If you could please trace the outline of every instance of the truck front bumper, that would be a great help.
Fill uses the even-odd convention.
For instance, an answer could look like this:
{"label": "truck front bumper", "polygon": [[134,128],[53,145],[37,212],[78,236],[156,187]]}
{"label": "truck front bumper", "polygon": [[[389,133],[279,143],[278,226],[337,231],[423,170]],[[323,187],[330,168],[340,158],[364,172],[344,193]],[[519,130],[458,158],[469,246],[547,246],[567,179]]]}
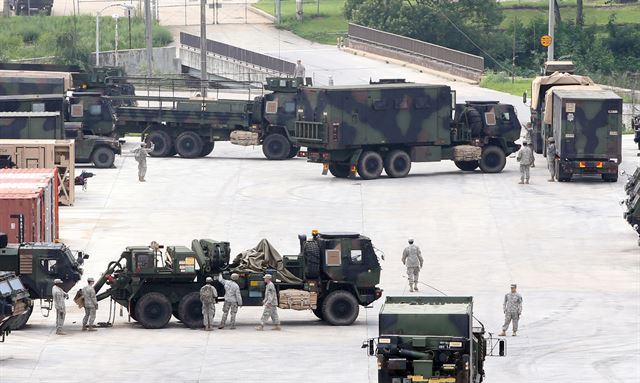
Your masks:
{"label": "truck front bumper", "polygon": [[614,174],[618,172],[618,162],[608,160],[602,161],[593,161],[560,161],[560,169],[563,173],[572,174]]}

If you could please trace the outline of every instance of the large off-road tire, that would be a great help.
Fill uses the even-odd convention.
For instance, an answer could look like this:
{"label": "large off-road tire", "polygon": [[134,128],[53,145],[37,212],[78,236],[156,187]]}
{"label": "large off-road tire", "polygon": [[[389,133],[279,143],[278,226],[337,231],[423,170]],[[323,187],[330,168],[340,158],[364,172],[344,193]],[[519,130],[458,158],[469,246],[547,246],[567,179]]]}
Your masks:
{"label": "large off-road tire", "polygon": [[146,294],[141,298],[138,301],[135,308],[135,313],[138,321],[147,329],[157,329],[165,327],[169,321],[172,315],[172,307],[170,302],[162,293],[152,292]]}
{"label": "large off-road tire", "polygon": [[334,177],[339,178],[346,178],[349,176],[350,172],[350,165],[348,164],[330,164],[329,167],[329,171]]}
{"label": "large off-road tire", "polygon": [[288,139],[284,136],[280,134],[275,133],[267,136],[262,143],[262,147],[263,153],[267,159],[272,160],[282,160],[288,158],[292,146]]}
{"label": "large off-road tire", "polygon": [[378,153],[374,151],[364,151],[361,155],[358,161],[357,167],[357,171],[361,178],[367,180],[374,179],[378,178],[381,174],[383,169],[383,161],[382,156]]}
{"label": "large off-road tire", "polygon": [[465,171],[473,171],[479,167],[479,161],[454,161],[455,164],[460,170]]}
{"label": "large off-road tire", "polygon": [[359,311],[359,305],[353,294],[344,290],[336,290],[331,293],[323,300],[322,313],[325,321],[332,325],[339,326],[344,326],[351,325],[357,318]]}
{"label": "large off-road tire", "polygon": [[96,148],[91,155],[91,161],[96,168],[112,168],[115,160],[115,155],[114,151],[109,148],[103,146],[99,146],[101,147]]}
{"label": "large off-road tire", "polygon": [[33,311],[33,303],[28,310],[20,316],[20,318],[13,323],[11,327],[11,330],[19,330],[23,329],[26,325]]}
{"label": "large off-road tire", "polygon": [[178,135],[175,143],[177,152],[181,157],[186,158],[194,158],[199,157],[203,151],[203,140],[199,135],[192,131],[186,131]]}
{"label": "large off-road tire", "polygon": [[393,150],[385,157],[384,162],[384,167],[385,171],[389,177],[396,178],[401,178],[407,176],[410,171],[411,167],[411,159],[409,155],[405,151],[401,150]]}
{"label": "large off-road tire", "polygon": [[174,148],[174,144],[172,139],[170,135],[166,132],[162,130],[153,130],[147,137],[147,142],[151,142],[154,146],[154,150],[150,154],[151,156],[156,157],[163,157],[170,156],[172,151]]}
{"label": "large off-road tire", "polygon": [[205,157],[207,156],[214,150],[215,142],[206,142],[203,144],[203,148],[202,151],[200,155],[201,157]]}
{"label": "large off-road tire", "polygon": [[482,152],[480,161],[479,166],[482,171],[486,173],[497,173],[501,172],[504,168],[506,164],[506,157],[504,151],[500,148],[496,146],[486,146]]}
{"label": "large off-road tire", "polygon": [[187,327],[192,328],[201,328],[203,325],[202,304],[200,300],[199,292],[195,291],[184,296],[181,300],[178,307],[179,318]]}
{"label": "large off-road tire", "polygon": [[312,309],[313,314],[319,319],[322,320],[324,320],[324,316],[322,312],[322,305],[319,301],[317,308],[316,309]]}
{"label": "large off-road tire", "polygon": [[320,249],[318,243],[314,241],[306,241],[303,246],[303,252],[305,260],[306,270],[305,275],[307,279],[314,279],[319,277],[320,273]]}
{"label": "large off-road tire", "polygon": [[617,182],[618,178],[618,173],[612,173],[610,174],[602,174],[602,180],[605,182]]}
{"label": "large off-road tire", "polygon": [[287,157],[289,159],[296,157],[300,149],[300,147],[298,146],[294,146],[292,145]]}

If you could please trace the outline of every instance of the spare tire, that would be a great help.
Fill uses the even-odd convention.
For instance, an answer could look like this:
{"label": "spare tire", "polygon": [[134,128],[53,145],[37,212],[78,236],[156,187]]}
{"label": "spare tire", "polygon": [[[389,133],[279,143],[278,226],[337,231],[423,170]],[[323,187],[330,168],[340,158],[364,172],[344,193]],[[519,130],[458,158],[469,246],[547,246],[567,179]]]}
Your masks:
{"label": "spare tire", "polygon": [[322,313],[325,321],[332,325],[341,326],[351,325],[357,318],[359,311],[359,306],[358,302],[352,293],[344,290],[337,290],[332,292],[323,300]]}
{"label": "spare tire", "polygon": [[506,164],[506,157],[504,151],[500,148],[496,146],[491,145],[484,148],[482,152],[480,161],[479,165],[481,170],[486,173],[497,173],[501,172],[504,168]]}
{"label": "spare tire", "polygon": [[199,328],[203,327],[202,303],[201,304],[200,296],[197,290],[186,295],[181,299],[178,308],[179,318],[188,328]]}
{"label": "spare tire", "polygon": [[169,321],[172,315],[172,307],[170,302],[162,293],[152,292],[146,294],[141,298],[138,301],[135,308],[135,313],[138,321],[147,329],[157,329],[165,327]]}
{"label": "spare tire", "polygon": [[320,273],[320,249],[318,244],[314,241],[306,241],[303,246],[303,252],[305,260],[306,270],[305,276],[309,279],[314,279],[319,277]]}

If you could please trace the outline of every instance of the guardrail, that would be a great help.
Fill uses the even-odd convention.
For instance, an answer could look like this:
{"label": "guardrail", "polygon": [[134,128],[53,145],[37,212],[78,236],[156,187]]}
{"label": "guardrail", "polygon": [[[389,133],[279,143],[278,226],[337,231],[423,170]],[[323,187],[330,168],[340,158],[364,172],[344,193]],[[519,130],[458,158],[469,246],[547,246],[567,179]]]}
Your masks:
{"label": "guardrail", "polygon": [[[271,70],[285,74],[293,75],[295,64],[291,62],[286,61],[259,53],[233,46],[220,42],[207,39],[207,51],[211,53]],[[193,48],[200,49],[200,37],[182,32],[180,34],[180,44]]]}
{"label": "guardrail", "polygon": [[437,62],[442,65],[434,69],[440,70],[445,66],[449,66],[457,70],[452,71],[462,75],[466,72],[472,77],[476,77],[482,74],[484,70],[484,58],[482,57],[433,44],[355,24],[349,23],[348,28],[348,33],[349,43],[362,43],[380,48],[426,59]]}

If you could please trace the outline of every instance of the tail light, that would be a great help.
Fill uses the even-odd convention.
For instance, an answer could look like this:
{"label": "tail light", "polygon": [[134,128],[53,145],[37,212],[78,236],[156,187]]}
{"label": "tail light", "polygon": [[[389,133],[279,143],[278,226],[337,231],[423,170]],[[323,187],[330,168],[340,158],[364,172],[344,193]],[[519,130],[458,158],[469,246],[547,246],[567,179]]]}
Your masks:
{"label": "tail light", "polygon": [[351,165],[350,172],[353,176],[354,175],[358,172],[357,171],[356,165]]}
{"label": "tail light", "polygon": [[579,164],[579,168],[586,168],[586,162],[582,161],[580,161]]}
{"label": "tail light", "polygon": [[597,162],[596,167],[599,168],[603,168],[603,162]]}
{"label": "tail light", "polygon": [[300,150],[297,155],[299,157],[307,157],[307,151]]}

